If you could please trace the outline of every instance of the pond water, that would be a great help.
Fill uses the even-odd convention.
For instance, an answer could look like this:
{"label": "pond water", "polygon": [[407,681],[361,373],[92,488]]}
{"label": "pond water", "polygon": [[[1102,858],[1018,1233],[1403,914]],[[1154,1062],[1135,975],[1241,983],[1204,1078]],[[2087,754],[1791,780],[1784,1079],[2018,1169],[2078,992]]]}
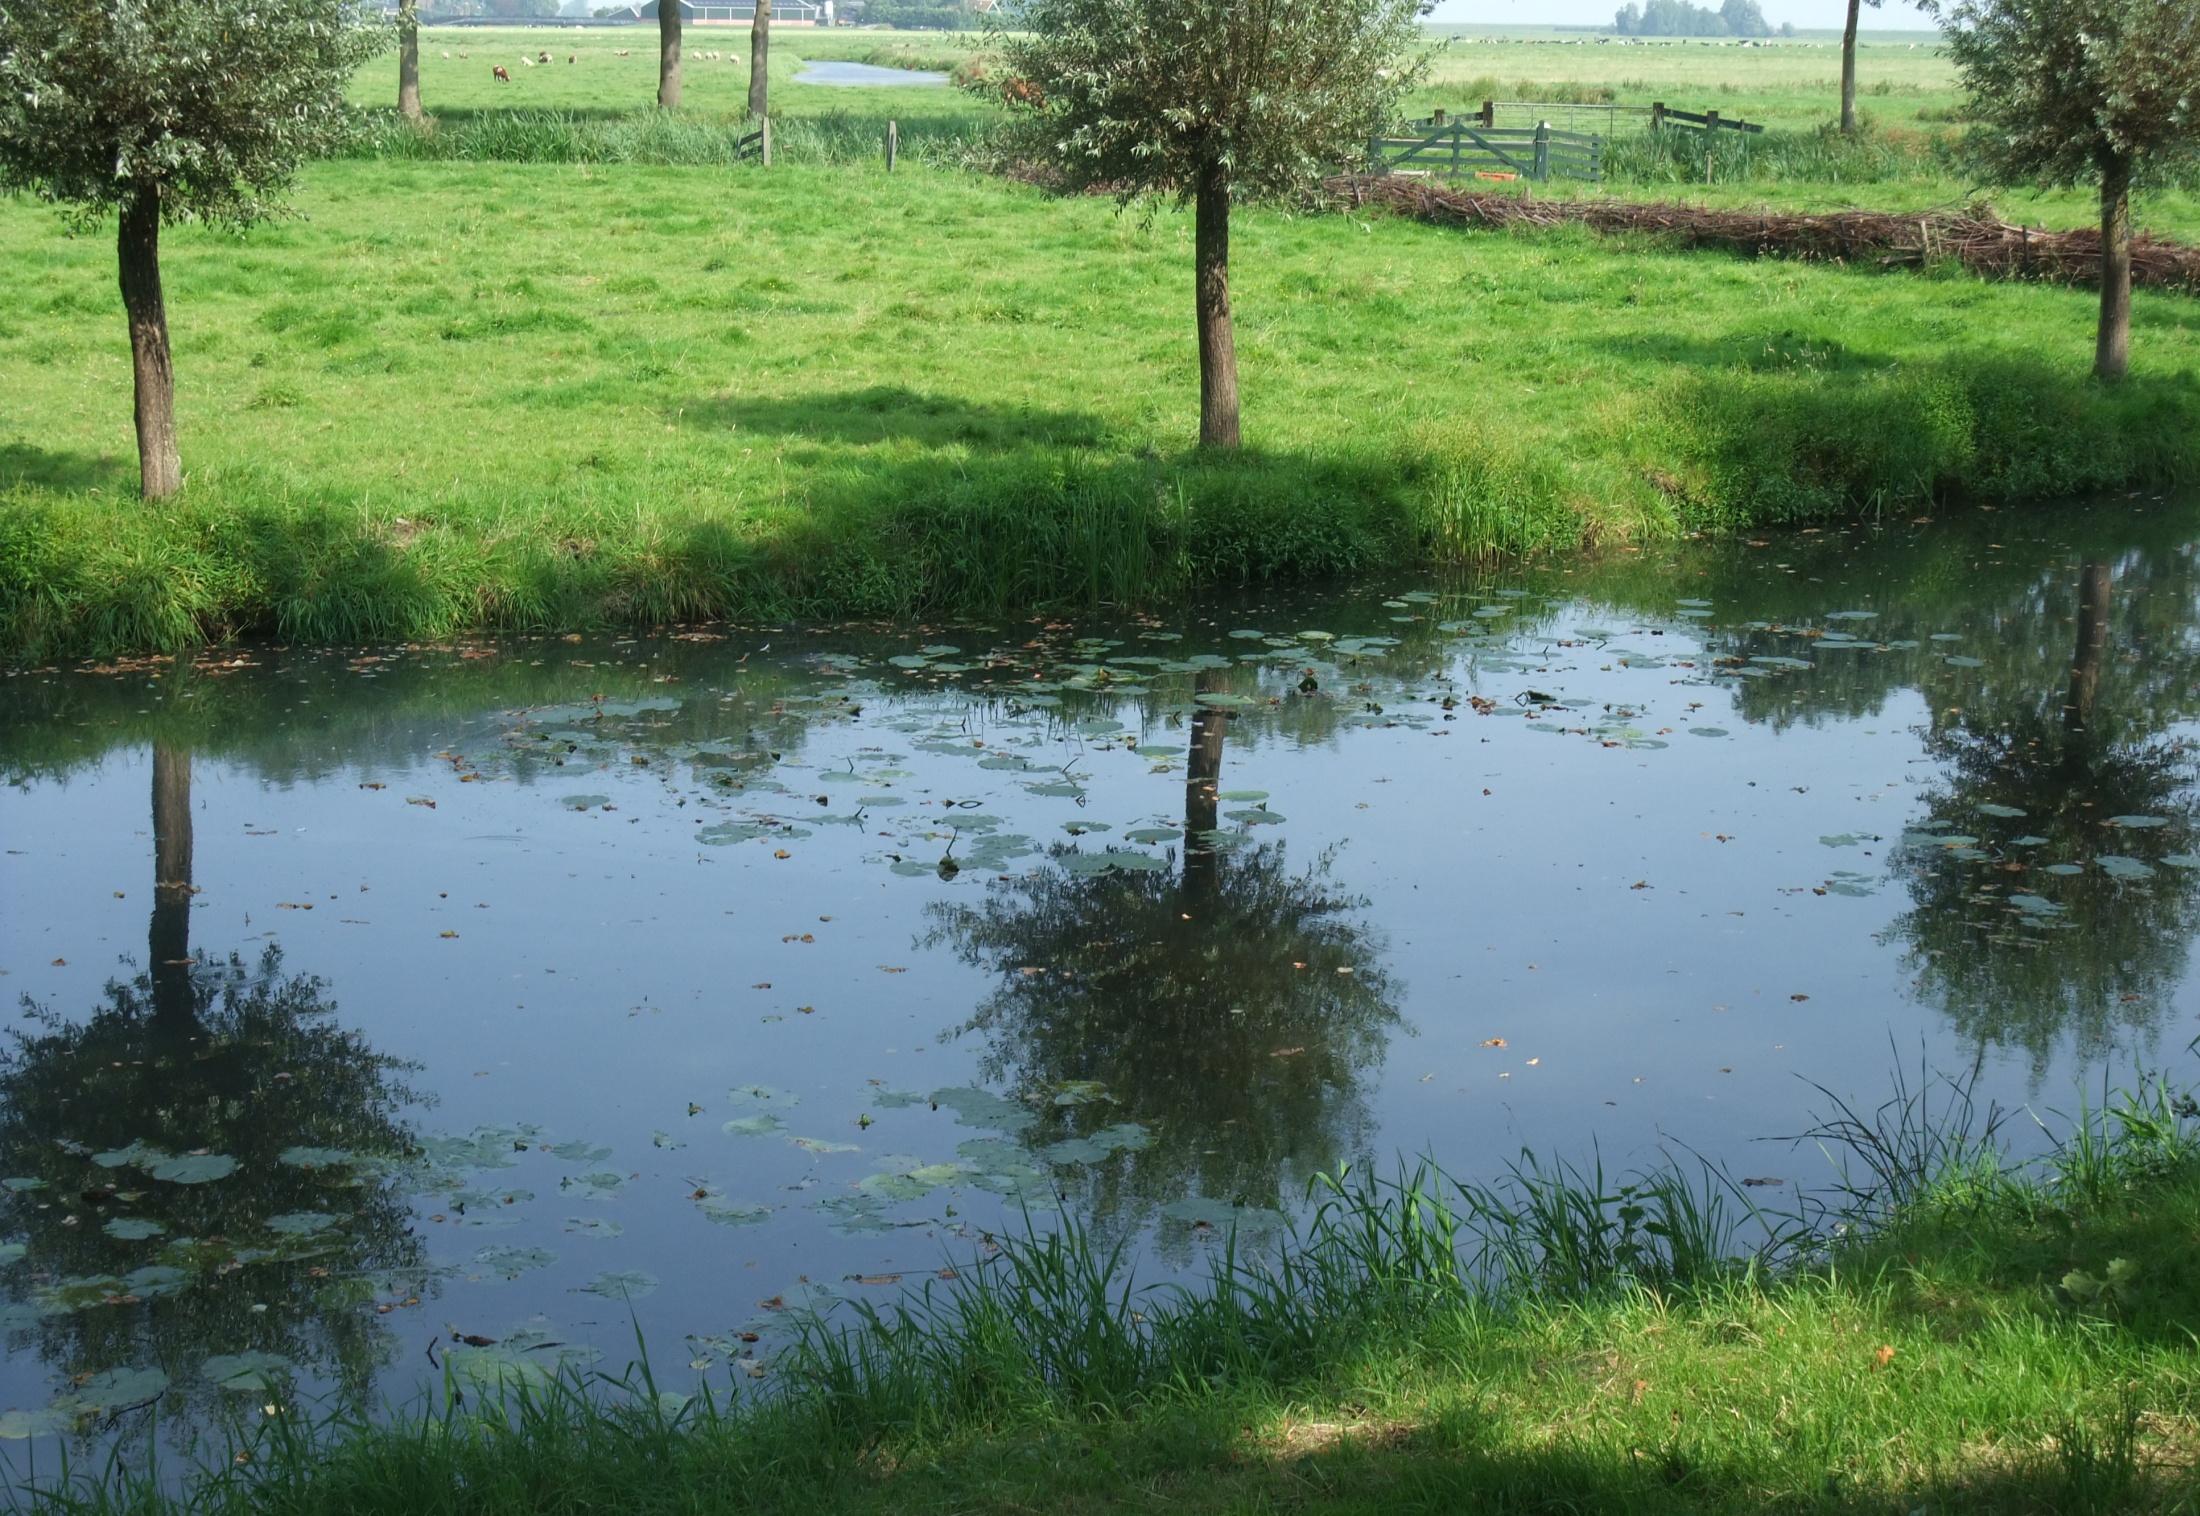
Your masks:
{"label": "pond water", "polygon": [[1624,1168],[1694,1149],[1781,1197],[1828,1179],[1825,1157],[1788,1141],[1832,1093],[1871,1106],[1902,1063],[1977,1075],[1983,1097],[2069,1109],[2080,1082],[2184,1057],[2200,1005],[2189,956],[2200,909],[2198,511],[2134,501],[2111,509],[1729,542],[1314,597],[1219,601],[1176,616],[821,633],[713,628],[653,639],[544,639],[309,656],[266,649],[0,676],[0,987],[13,1011],[0,1062],[0,1432],[15,1463],[53,1469],[58,1442],[192,1432],[295,1396],[376,1407],[414,1402],[440,1372],[489,1383],[593,1358],[618,1368],[643,1330],[661,1378],[766,1388],[790,1312],[850,1295],[881,1301],[1061,1207],[1130,1242],[1148,1280],[1196,1269],[1229,1229],[1272,1235],[1318,1170],[1418,1153],[1484,1178],[1525,1147]]}
{"label": "pond water", "polygon": [[808,60],[794,78],[795,83],[834,86],[879,86],[908,87],[945,86],[949,81],[949,75],[943,72],[905,69],[838,60]]}

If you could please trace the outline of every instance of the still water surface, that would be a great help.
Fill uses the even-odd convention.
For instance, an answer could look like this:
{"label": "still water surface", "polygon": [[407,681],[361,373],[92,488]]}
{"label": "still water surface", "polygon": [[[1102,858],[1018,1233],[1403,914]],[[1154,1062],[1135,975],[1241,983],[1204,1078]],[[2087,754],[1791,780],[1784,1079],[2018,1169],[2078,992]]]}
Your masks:
{"label": "still water surface", "polygon": [[665,1377],[765,1386],[790,1311],[890,1293],[981,1255],[987,1234],[1065,1207],[1133,1245],[1149,1280],[1196,1269],[1228,1228],[1273,1234],[1318,1170],[1418,1153],[1482,1177],[1525,1148],[1625,1167],[1693,1149],[1780,1197],[1826,1181],[1826,1159],[1789,1142],[1827,1089],[1868,1106],[1887,1094],[1894,1059],[1977,1076],[1988,1097],[2068,1109],[2081,1081],[2184,1060],[2200,1008],[2189,956],[2199,912],[2200,512],[2139,501],[2113,509],[1736,542],[1313,598],[1240,600],[1129,624],[1070,621],[821,634],[715,628],[657,640],[534,640],[311,657],[268,650],[0,678],[0,988],[12,1010],[0,1063],[0,1437],[50,1470],[57,1441],[178,1434],[291,1398],[405,1404],[450,1368],[478,1382],[629,1355],[637,1323]]}

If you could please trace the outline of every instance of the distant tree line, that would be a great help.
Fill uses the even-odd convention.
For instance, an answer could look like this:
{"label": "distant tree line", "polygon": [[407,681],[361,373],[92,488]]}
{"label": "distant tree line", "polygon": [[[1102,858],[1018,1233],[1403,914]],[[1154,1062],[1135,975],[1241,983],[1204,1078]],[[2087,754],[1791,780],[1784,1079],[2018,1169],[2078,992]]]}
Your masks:
{"label": "distant tree line", "polygon": [[1686,0],[1647,0],[1643,5],[1631,2],[1615,14],[1615,29],[1622,36],[1746,37],[1755,38],[1795,34],[1791,23],[1776,30],[1765,18],[1757,0],[1724,0],[1716,9]]}
{"label": "distant tree line", "polygon": [[841,15],[868,25],[888,25],[896,28],[958,30],[976,26],[978,18],[964,0],[847,0],[838,8]]}

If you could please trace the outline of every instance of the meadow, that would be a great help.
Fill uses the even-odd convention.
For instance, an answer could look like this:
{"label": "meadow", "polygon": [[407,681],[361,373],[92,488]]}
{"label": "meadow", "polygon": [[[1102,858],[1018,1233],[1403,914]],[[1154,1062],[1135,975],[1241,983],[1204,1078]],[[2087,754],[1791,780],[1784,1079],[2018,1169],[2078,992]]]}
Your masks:
{"label": "meadow", "polygon": [[[1147,600],[1192,588],[1647,540],[1674,532],[2174,485],[2195,476],[2195,303],[2148,293],[2137,302],[2134,382],[2110,393],[2086,380],[2094,298],[2084,291],[1676,253],[1652,240],[1458,232],[1313,207],[1248,207],[1238,215],[1235,279],[1249,449],[1240,459],[1196,454],[1187,215],[1055,196],[987,170],[996,104],[950,87],[834,88],[794,82],[809,56],[958,65],[983,56],[983,39],[787,29],[772,53],[779,165],[730,162],[747,72],[740,28],[697,28],[682,113],[654,113],[649,29],[429,29],[423,39],[426,133],[389,117],[395,61],[379,59],[354,84],[368,125],[350,156],[306,169],[291,220],[242,238],[185,227],[168,235],[166,261],[188,490],[158,513],[137,504],[111,247],[27,200],[0,205],[0,363],[14,399],[0,434],[0,646],[41,653],[157,648],[246,633],[331,642],[705,617],[904,616]],[[1429,88],[1456,100],[1500,63],[1547,93],[1600,67],[1610,88],[1805,116],[1826,85],[1825,48],[1631,48],[1457,42]],[[1741,184],[1614,181],[1606,190],[1807,203],[1944,192],[1880,137],[1852,149],[1792,130],[1766,134]],[[1906,45],[1867,49],[1867,73],[1899,62],[1919,90],[1946,88],[1944,60]],[[903,166],[889,176],[878,148],[888,118],[902,124]],[[2037,215],[2085,221],[2084,196],[2066,193]],[[2191,213],[2190,195],[2145,199],[2141,215]],[[1858,152],[1880,178],[1839,177]]]}

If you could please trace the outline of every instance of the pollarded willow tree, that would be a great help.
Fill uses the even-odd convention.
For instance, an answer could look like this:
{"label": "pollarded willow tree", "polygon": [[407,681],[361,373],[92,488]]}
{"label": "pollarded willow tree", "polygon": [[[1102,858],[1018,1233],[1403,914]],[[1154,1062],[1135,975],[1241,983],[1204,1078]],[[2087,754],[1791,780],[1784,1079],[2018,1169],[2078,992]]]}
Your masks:
{"label": "pollarded willow tree", "polygon": [[657,104],[661,109],[672,110],[679,108],[682,85],[682,0],[660,0],[658,15],[660,50],[660,68]]}
{"label": "pollarded willow tree", "polygon": [[1984,168],[1999,182],[2097,186],[2101,205],[2101,294],[2095,373],[2104,380],[2122,379],[2128,367],[2131,285],[2130,199],[2133,188],[2200,145],[2200,7],[2191,0],[1953,0],[1935,6],[1978,124],[1970,141]]}
{"label": "pollarded willow tree", "polygon": [[1240,439],[1237,374],[1229,285],[1229,220],[1234,199],[1295,192],[1363,156],[1369,136],[1388,121],[1421,66],[1416,25],[1424,0],[1027,0],[994,34],[1016,86],[1008,96],[1031,114],[1030,148],[1068,190],[1113,189],[1125,203],[1142,196],[1170,197],[1194,207],[1195,296],[1201,380],[1201,443],[1209,447],[1234,448]]}
{"label": "pollarded willow tree", "polygon": [[389,31],[361,0],[0,0],[0,188],[25,190],[62,206],[82,225],[117,214],[120,288],[131,340],[142,489],[148,500],[170,496],[182,483],[174,414],[173,374],[159,258],[161,227],[193,220],[242,229],[276,212],[301,162],[331,147],[346,132],[345,90],[357,67],[387,43]]}

